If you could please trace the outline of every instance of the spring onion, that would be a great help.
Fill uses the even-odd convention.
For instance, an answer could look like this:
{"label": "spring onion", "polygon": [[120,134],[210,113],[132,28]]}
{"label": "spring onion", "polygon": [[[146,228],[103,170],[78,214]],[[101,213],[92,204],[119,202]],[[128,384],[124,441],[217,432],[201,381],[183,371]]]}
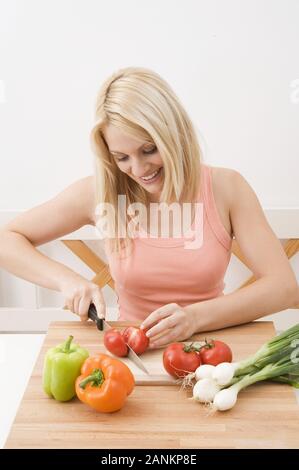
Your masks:
{"label": "spring onion", "polygon": [[238,363],[221,363],[211,369],[201,370],[203,366],[199,367],[192,377],[198,380],[193,389],[193,398],[198,401],[204,403],[208,403],[212,406],[214,410],[224,411],[232,408],[237,402],[238,393],[243,389],[257,382],[268,380],[292,385],[293,386],[299,388],[299,324],[296,325],[269,340],[253,355]]}
{"label": "spring onion", "polygon": [[236,370],[234,375],[237,376],[252,372],[263,367],[268,364],[278,361],[282,358],[292,353],[296,345],[296,340],[299,341],[299,323],[274,337],[267,342],[263,344],[259,350],[255,354],[240,362]]}
{"label": "spring onion", "polygon": [[234,377],[235,371],[239,366],[240,365],[236,363],[231,363],[225,362],[218,364],[215,368],[212,377],[219,385],[227,385],[232,379]]}
{"label": "spring onion", "polygon": [[[274,337],[266,343],[262,345],[260,349],[253,355],[238,363],[228,363],[225,367],[225,372],[227,375],[227,382],[224,381],[224,376],[221,372],[220,363],[216,368],[212,377],[221,385],[231,385],[237,381],[239,377],[254,373],[260,370],[268,364],[275,363],[281,359],[286,357],[290,357],[294,351],[297,343],[299,347],[299,324],[296,325],[283,332],[279,335]],[[220,377],[218,381],[217,368],[219,368]]]}
{"label": "spring onion", "polygon": [[214,380],[210,378],[205,378],[196,382],[195,386],[193,388],[193,398],[197,401],[201,402],[202,403],[208,403],[212,402],[214,398],[220,390],[220,388]]}
{"label": "spring onion", "polygon": [[272,364],[268,364],[256,372],[244,376],[238,381],[229,387],[228,388],[224,388],[215,395],[213,402],[214,408],[220,411],[228,410],[234,406],[237,400],[238,393],[243,389],[254,383],[279,377],[285,374],[299,373],[299,364],[295,363],[290,357],[284,357],[277,362]]}
{"label": "spring onion", "polygon": [[212,378],[213,373],[215,369],[215,366],[207,364],[205,364],[198,367],[195,372],[195,377],[196,381],[206,378]]}

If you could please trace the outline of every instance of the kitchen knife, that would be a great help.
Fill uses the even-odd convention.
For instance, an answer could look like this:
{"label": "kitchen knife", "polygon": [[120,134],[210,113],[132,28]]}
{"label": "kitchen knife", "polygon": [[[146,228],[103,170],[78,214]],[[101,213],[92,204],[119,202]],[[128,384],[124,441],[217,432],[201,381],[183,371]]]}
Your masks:
{"label": "kitchen knife", "polygon": [[95,322],[98,330],[103,331],[103,319],[98,317],[96,308],[95,307],[93,303],[91,303],[88,312],[88,318],[89,318]]}
{"label": "kitchen knife", "polygon": [[[96,308],[95,308],[94,304],[90,304],[90,306],[88,312],[88,317],[96,323],[97,328],[101,331],[105,330],[105,331],[112,328],[104,319],[100,319],[97,314]],[[146,373],[149,374],[149,373],[142,361],[132,348],[126,343],[126,344],[128,348],[128,353],[127,357],[138,367]]]}

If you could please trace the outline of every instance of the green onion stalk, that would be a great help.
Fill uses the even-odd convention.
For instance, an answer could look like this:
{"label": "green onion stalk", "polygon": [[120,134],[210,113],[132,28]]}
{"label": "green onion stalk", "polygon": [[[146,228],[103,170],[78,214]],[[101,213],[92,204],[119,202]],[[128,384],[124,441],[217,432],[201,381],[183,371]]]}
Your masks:
{"label": "green onion stalk", "polygon": [[298,323],[270,340],[261,346],[261,348],[253,355],[235,365],[234,377],[241,376],[256,372],[269,364],[272,364],[279,361],[285,357],[289,357],[294,351],[297,345],[299,346],[299,323]]}
{"label": "green onion stalk", "polygon": [[283,383],[298,384],[299,372],[299,363],[295,361],[289,356],[285,356],[275,363],[271,363],[266,365],[261,369],[257,371],[249,373],[249,374],[237,377],[232,380],[233,383],[229,386],[225,386],[214,396],[213,405],[214,409],[221,411],[224,411],[232,408],[236,403],[238,394],[241,390],[257,382],[268,380],[283,381]]}

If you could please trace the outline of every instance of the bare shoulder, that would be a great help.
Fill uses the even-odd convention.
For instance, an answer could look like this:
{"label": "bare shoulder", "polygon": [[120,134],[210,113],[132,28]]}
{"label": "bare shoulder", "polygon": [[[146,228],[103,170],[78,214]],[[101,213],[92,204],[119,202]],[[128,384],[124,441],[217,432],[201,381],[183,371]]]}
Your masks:
{"label": "bare shoulder", "polygon": [[95,175],[90,175],[81,178],[75,181],[58,194],[52,201],[56,201],[57,206],[63,211],[67,209],[76,220],[80,215],[80,221],[90,225],[95,225],[95,212],[96,200],[95,179]]}
{"label": "bare shoulder", "polygon": [[229,168],[223,167],[219,167],[211,166],[213,183],[216,186],[225,190],[227,190],[235,174],[238,173],[236,170]]}
{"label": "bare shoulder", "polygon": [[236,235],[238,222],[244,213],[251,214],[251,217],[255,216],[260,218],[260,220],[264,219],[263,209],[254,190],[243,175],[238,170],[222,167],[212,167],[212,182],[215,201],[224,224],[231,230],[231,234]]}
{"label": "bare shoulder", "polygon": [[234,181],[236,177],[236,171],[232,169],[223,167],[215,167],[211,166],[212,178],[212,187],[215,201],[218,212],[224,226],[227,231],[231,237],[234,235],[233,226],[231,219],[231,207],[233,198],[234,190]]}
{"label": "bare shoulder", "polygon": [[216,198],[220,198],[224,201],[226,205],[228,210],[230,210],[234,200],[239,193],[244,191],[250,187],[248,183],[241,173],[234,169],[223,167],[211,167],[212,171],[212,182],[214,194]]}

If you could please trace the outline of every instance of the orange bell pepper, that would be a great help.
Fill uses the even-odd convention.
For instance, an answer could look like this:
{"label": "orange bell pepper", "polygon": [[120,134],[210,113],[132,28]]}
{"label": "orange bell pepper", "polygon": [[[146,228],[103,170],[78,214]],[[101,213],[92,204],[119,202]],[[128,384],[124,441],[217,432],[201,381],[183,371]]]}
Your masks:
{"label": "orange bell pepper", "polygon": [[77,397],[84,403],[90,406],[100,412],[113,412],[122,408],[128,395],[132,394],[135,384],[134,376],[128,367],[121,361],[104,354],[98,353],[86,359],[81,368],[81,375],[76,380],[75,386]]}

